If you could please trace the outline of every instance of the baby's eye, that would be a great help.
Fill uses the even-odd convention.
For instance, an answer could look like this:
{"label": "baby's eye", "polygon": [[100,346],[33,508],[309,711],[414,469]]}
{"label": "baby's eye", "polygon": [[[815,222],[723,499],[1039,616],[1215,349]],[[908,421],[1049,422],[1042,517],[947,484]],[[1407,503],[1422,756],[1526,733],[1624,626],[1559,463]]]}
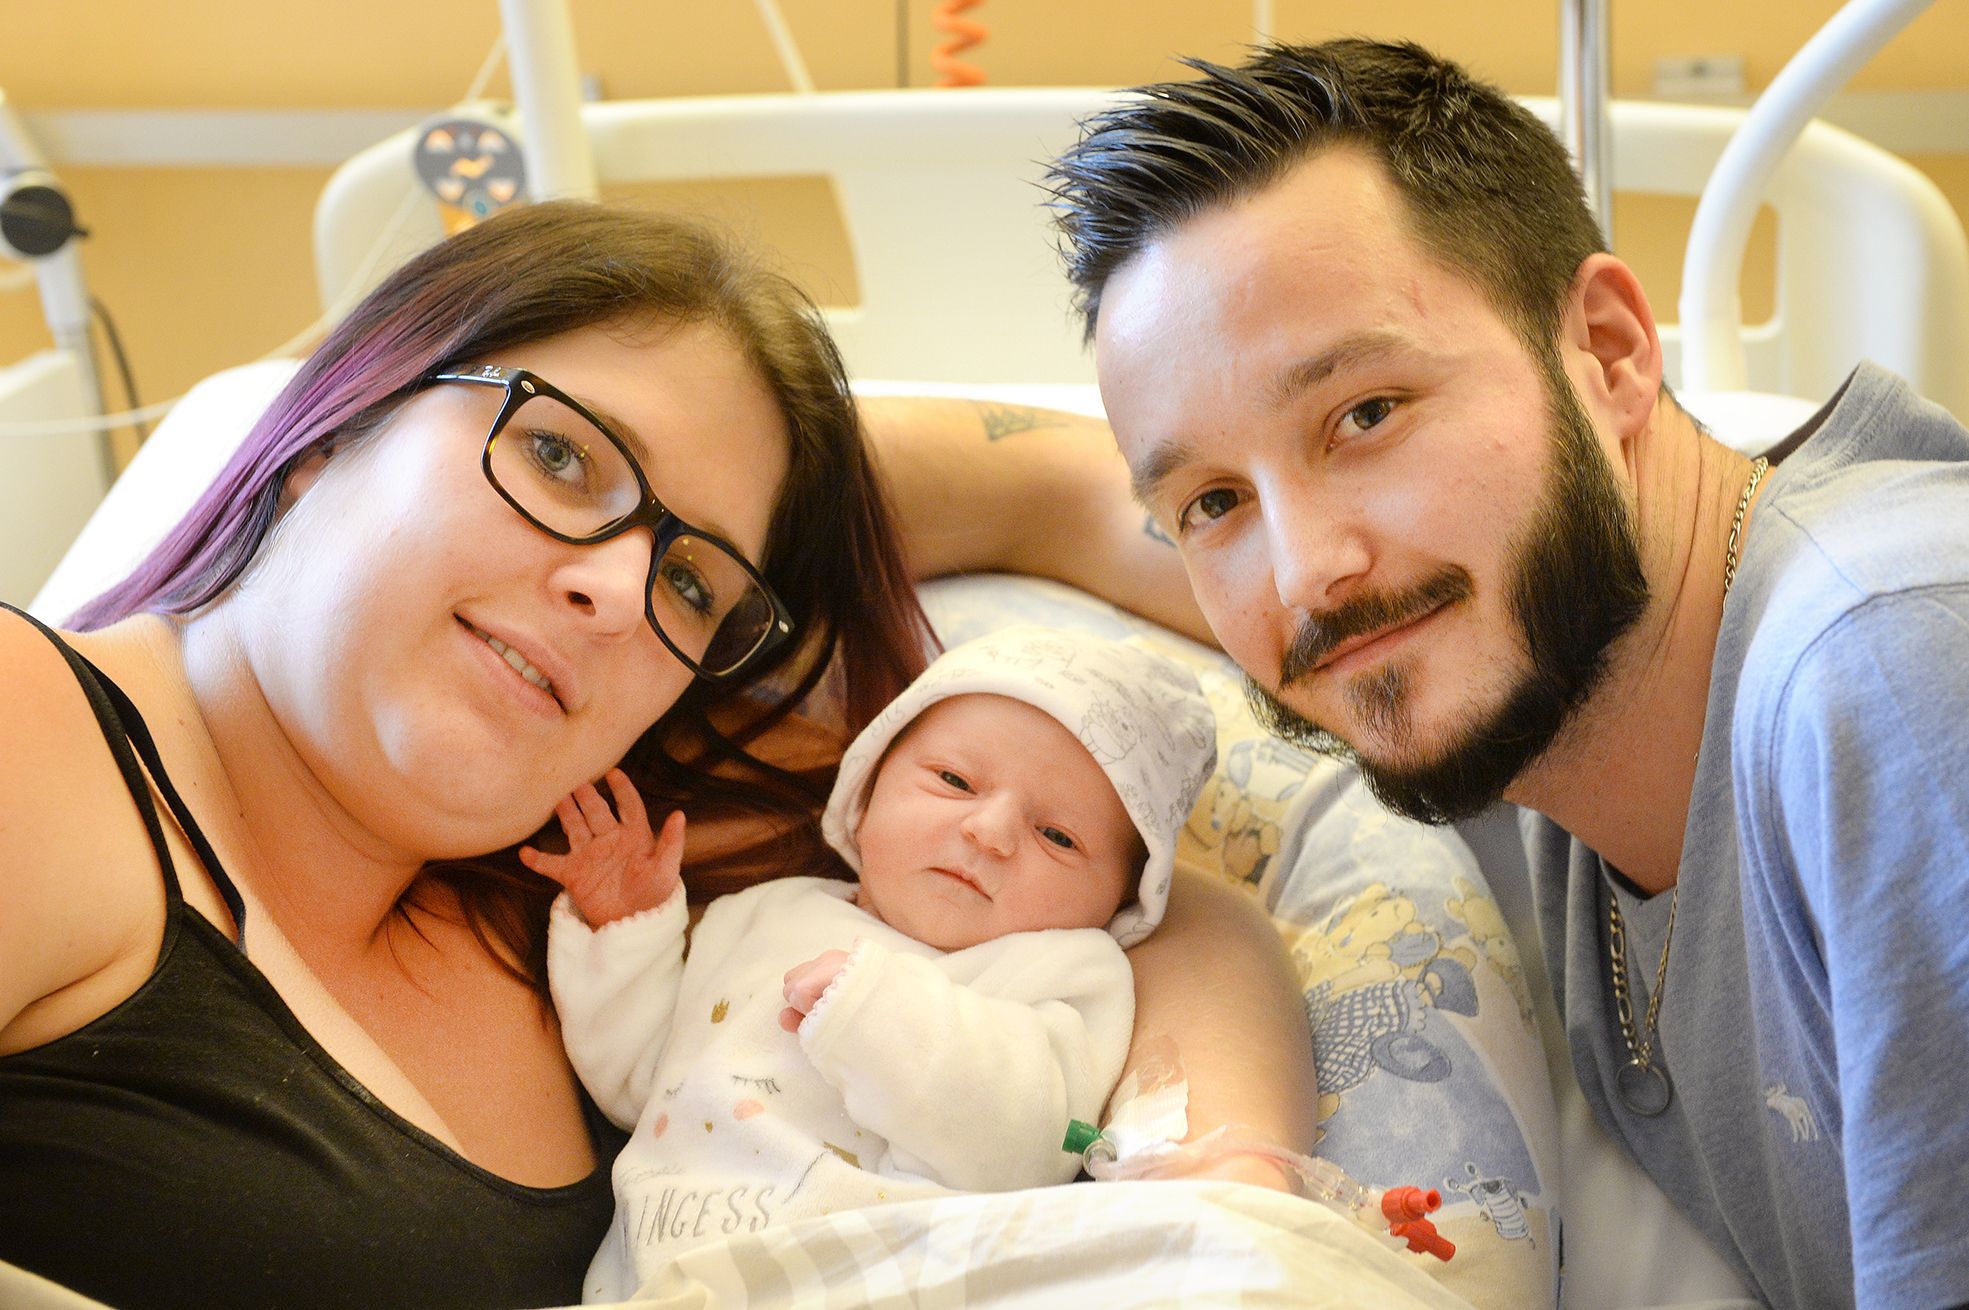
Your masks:
{"label": "baby's eye", "polygon": [[1237,493],[1224,487],[1207,491],[1184,506],[1177,517],[1178,530],[1183,531],[1220,518],[1229,513],[1238,503]]}
{"label": "baby's eye", "polygon": [[938,778],[947,785],[959,790],[967,792],[972,790],[967,780],[955,772],[945,769],[939,769],[937,773]]}
{"label": "baby's eye", "polygon": [[1076,844],[1071,836],[1054,827],[1046,826],[1041,826],[1038,830],[1043,838],[1061,848],[1071,850],[1076,848]]}

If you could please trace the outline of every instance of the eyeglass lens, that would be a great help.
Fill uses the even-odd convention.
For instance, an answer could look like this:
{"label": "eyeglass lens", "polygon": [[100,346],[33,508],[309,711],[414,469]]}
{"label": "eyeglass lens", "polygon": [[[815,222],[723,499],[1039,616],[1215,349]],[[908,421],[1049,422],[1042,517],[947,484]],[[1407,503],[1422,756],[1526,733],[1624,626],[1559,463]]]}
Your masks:
{"label": "eyeglass lens", "polygon": [[[488,455],[495,482],[541,526],[570,537],[591,537],[601,532],[641,506],[642,494],[633,465],[617,445],[581,413],[544,394],[526,398],[493,440]],[[773,606],[738,558],[707,538],[684,531],[670,540],[656,564],[649,594],[650,608],[664,636],[709,673],[728,673],[753,652],[766,637],[773,620]]]}

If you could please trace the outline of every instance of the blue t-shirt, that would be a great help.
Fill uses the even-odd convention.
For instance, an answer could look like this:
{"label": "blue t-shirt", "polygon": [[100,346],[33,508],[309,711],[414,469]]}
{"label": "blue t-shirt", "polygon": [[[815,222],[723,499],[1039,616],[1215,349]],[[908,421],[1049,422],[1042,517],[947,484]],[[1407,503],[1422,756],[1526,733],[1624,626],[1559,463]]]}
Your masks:
{"label": "blue t-shirt", "polygon": [[1654,984],[1671,898],[1638,898],[1590,851],[1550,821],[1528,813],[1525,826],[1540,928],[1578,1078],[1597,1116],[1766,1301],[1779,1306],[1955,1306],[1969,1301],[1969,1095],[1969,753],[1969,431],[1886,372],[1864,365],[1819,416],[1785,443],[1754,514],[1721,625],[1678,881],[1681,891],[1656,1045],[1675,1086],[1670,1109],[1652,1120],[1628,1111],[1615,1092],[1616,1071],[1631,1058],[1619,1026],[1610,977],[1606,897],[1618,896],[1628,934],[1629,988],[1637,1028]]}

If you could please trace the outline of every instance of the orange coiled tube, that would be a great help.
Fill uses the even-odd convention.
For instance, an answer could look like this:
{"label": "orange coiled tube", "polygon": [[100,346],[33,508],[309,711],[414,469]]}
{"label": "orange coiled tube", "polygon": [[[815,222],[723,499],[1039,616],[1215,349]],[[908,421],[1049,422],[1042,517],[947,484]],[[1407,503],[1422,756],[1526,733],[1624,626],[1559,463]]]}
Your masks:
{"label": "orange coiled tube", "polygon": [[936,85],[942,87],[980,86],[985,80],[984,71],[958,58],[959,53],[983,42],[989,36],[989,29],[981,23],[960,16],[962,11],[981,4],[984,0],[940,0],[933,12],[932,21],[937,28],[949,34],[949,38],[934,47],[930,62],[939,75]]}

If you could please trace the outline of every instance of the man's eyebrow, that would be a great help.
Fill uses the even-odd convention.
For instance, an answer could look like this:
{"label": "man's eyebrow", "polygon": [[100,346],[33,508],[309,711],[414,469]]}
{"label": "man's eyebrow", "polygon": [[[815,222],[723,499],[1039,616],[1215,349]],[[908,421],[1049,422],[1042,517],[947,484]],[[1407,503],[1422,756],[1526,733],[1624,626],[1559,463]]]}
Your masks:
{"label": "man's eyebrow", "polygon": [[1407,353],[1412,349],[1411,341],[1402,334],[1386,329],[1368,329],[1348,336],[1324,350],[1296,362],[1281,371],[1271,386],[1269,399],[1273,408],[1280,408],[1302,392],[1318,385],[1341,370]]}
{"label": "man's eyebrow", "polygon": [[[1401,333],[1386,329],[1367,329],[1344,338],[1326,349],[1291,364],[1281,371],[1268,388],[1271,408],[1281,408],[1300,393],[1318,385],[1342,370],[1412,352],[1412,341]],[[1200,456],[1194,444],[1179,438],[1156,443],[1130,471],[1130,490],[1135,500],[1144,507],[1153,509],[1153,499],[1163,481]]]}
{"label": "man's eyebrow", "polygon": [[1139,463],[1130,466],[1130,489],[1132,497],[1144,508],[1153,510],[1153,499],[1163,481],[1196,458],[1195,448],[1187,442],[1177,438],[1156,443],[1145,455]]}

